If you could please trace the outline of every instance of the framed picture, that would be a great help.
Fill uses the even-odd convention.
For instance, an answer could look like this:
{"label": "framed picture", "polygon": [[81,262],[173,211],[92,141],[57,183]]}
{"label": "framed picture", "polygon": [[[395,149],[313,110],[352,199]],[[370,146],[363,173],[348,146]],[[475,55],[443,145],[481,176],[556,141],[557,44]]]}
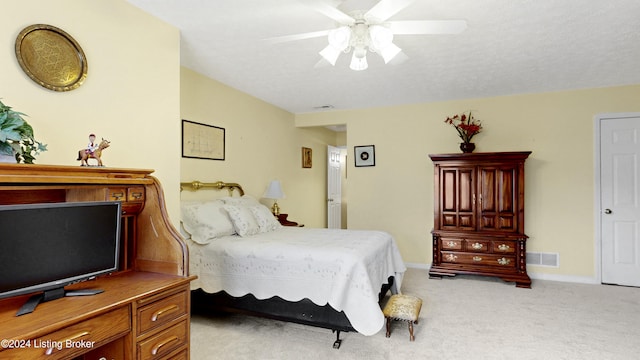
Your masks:
{"label": "framed picture", "polygon": [[355,162],[355,166],[358,167],[375,166],[375,149],[374,145],[368,145],[366,146],[355,146],[354,148]]}
{"label": "framed picture", "polygon": [[216,160],[225,160],[225,129],[210,125],[194,122],[187,120],[182,120],[182,157],[189,158]]}
{"label": "framed picture", "polygon": [[302,168],[312,168],[312,148],[302,147]]}

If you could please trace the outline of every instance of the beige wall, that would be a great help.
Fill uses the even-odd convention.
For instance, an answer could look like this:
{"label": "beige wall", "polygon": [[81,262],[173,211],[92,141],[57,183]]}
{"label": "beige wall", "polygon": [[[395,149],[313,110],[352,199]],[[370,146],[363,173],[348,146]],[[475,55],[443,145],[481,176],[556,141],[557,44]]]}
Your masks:
{"label": "beige wall", "polygon": [[[349,228],[388,230],[397,240],[405,261],[426,264],[432,262],[429,233],[433,225],[433,166],[427,154],[457,152],[459,140],[454,129],[442,121],[449,115],[472,109],[483,122],[484,130],[474,138],[478,151],[533,151],[526,164],[526,233],[530,236],[528,251],[560,252],[560,268],[529,267],[530,272],[562,276],[591,278],[595,276],[594,241],[594,116],[603,113],[640,111],[640,85],[632,86],[430,103],[362,110],[328,112],[296,115],[296,125],[301,126],[348,124],[347,142],[349,155],[347,189],[349,201],[348,210]],[[353,146],[375,144],[376,167],[358,168],[353,167]]]}
{"label": "beige wall", "polygon": [[[111,140],[111,147],[102,153],[106,166],[153,169],[163,185],[172,221],[175,225],[179,215],[179,174],[174,170],[180,166],[179,91],[179,31],[134,7],[123,0],[22,0],[3,2],[0,26],[0,62],[1,74],[0,97],[4,103],[28,115],[27,119],[34,128],[36,138],[48,144],[48,150],[37,158],[35,163],[80,166],[76,159],[78,150],[87,145],[89,132]],[[88,78],[80,88],[68,92],[57,92],[46,89],[32,81],[20,68],[14,52],[15,38],[24,27],[39,23],[49,24],[61,28],[78,41],[86,55],[88,63]]]}
{"label": "beige wall", "polygon": [[[278,201],[282,213],[289,213],[289,219],[304,224],[309,227],[326,227],[326,205],[327,145],[335,145],[336,133],[323,128],[300,129],[294,126],[294,115],[197,73],[182,67],[181,78],[181,110],[183,119],[225,128],[226,138],[226,155],[224,161],[181,158],[181,181],[199,180],[205,182],[223,181],[240,183],[247,194],[260,199],[269,182],[274,179],[280,179],[286,199]],[[302,168],[301,147],[312,148],[312,168]],[[193,193],[184,191],[182,195],[183,199],[190,200],[203,197],[215,197],[219,195],[210,190],[206,192]],[[271,200],[261,199],[267,205],[271,206]]]}

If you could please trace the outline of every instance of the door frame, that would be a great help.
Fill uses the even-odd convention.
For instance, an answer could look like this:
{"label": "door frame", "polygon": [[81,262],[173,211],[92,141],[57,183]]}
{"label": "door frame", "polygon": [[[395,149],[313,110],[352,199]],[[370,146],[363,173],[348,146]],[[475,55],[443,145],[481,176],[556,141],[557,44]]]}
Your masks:
{"label": "door frame", "polygon": [[595,227],[594,232],[594,247],[595,281],[602,285],[602,252],[601,215],[602,211],[601,192],[601,161],[600,157],[601,153],[601,125],[603,121],[622,118],[640,117],[640,112],[627,112],[623,113],[610,113],[598,114],[594,116],[594,221]]}

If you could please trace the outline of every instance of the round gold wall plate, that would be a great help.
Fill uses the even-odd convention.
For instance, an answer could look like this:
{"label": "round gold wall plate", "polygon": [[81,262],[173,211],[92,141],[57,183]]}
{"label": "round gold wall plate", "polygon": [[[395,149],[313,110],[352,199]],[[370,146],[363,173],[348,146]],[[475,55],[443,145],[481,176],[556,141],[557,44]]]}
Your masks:
{"label": "round gold wall plate", "polygon": [[56,91],[69,91],[77,88],[86,80],[88,64],[84,52],[78,43],[66,32],[54,26],[43,24],[35,24],[27,27],[20,32],[16,40],[15,47],[16,56],[20,65],[27,75],[34,81],[45,88]]}

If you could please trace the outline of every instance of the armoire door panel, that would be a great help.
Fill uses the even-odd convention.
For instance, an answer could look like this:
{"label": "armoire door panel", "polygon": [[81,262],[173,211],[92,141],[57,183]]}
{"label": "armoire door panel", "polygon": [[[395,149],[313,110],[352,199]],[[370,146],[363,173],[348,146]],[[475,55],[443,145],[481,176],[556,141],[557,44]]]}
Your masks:
{"label": "armoire door panel", "polygon": [[463,212],[467,212],[471,213],[474,212],[474,194],[473,169],[459,169],[459,202],[458,207],[459,211]]}
{"label": "armoire door panel", "polygon": [[517,199],[514,196],[516,192],[516,185],[517,172],[516,168],[507,168],[481,167],[479,170],[480,177],[479,185],[481,202],[479,208],[480,226],[480,230],[488,230],[515,231],[517,228],[514,205]]}
{"label": "armoire door panel", "polygon": [[497,199],[499,201],[498,206],[498,211],[502,213],[507,212],[514,212],[513,205],[517,199],[514,198],[516,185],[515,181],[516,169],[500,169],[499,172],[499,191]]}
{"label": "armoire door panel", "polygon": [[499,220],[499,227],[498,229],[502,231],[515,231],[516,227],[515,226],[515,216],[511,214],[509,215],[500,215]]}
{"label": "armoire door panel", "polygon": [[488,212],[495,213],[496,209],[495,205],[496,191],[496,169],[480,168],[479,195],[479,200],[480,209],[482,213]]}
{"label": "armoire door panel", "polygon": [[442,187],[443,191],[441,193],[442,199],[441,197],[442,212],[455,212],[457,209],[456,205],[457,203],[456,194],[457,196],[457,173],[456,169],[443,169],[441,173]]}
{"label": "armoire door panel", "polygon": [[474,200],[475,194],[475,183],[474,178],[475,168],[458,168],[460,167],[451,168],[443,167],[440,173],[440,177],[442,185],[442,189],[440,201],[441,205],[441,223],[443,228],[463,230],[475,230],[476,216]]}

